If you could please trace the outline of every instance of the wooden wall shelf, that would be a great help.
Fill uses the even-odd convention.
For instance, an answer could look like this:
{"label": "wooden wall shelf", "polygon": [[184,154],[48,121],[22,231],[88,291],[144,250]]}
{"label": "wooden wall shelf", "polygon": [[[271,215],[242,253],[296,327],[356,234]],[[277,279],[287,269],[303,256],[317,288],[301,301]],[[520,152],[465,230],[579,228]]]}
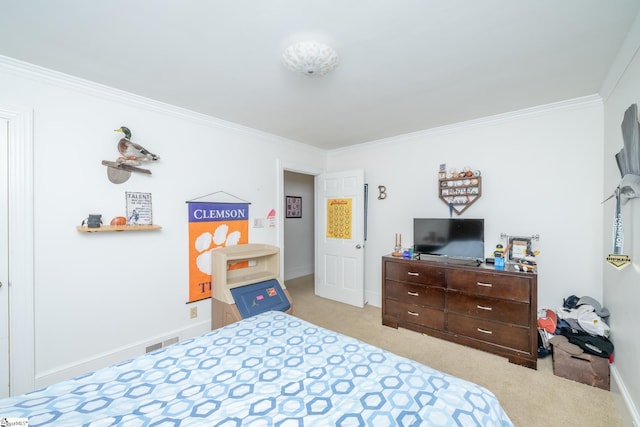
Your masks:
{"label": "wooden wall shelf", "polygon": [[78,232],[109,232],[132,231],[149,231],[160,230],[162,227],[158,225],[129,225],[117,226],[105,225],[98,228],[90,228],[86,226],[76,226]]}

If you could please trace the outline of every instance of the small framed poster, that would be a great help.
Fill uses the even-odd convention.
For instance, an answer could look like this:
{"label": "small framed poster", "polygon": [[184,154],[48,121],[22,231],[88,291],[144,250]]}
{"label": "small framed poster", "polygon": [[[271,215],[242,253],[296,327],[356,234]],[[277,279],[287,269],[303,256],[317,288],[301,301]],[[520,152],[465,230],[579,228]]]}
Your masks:
{"label": "small framed poster", "polygon": [[294,196],[286,196],[286,218],[302,218],[302,198]]}
{"label": "small framed poster", "polygon": [[509,261],[517,261],[524,258],[531,249],[531,237],[519,237],[511,236],[508,238],[509,250]]}
{"label": "small framed poster", "polygon": [[126,211],[127,225],[153,225],[152,214],[152,204],[151,193],[129,192],[125,192],[126,200]]}

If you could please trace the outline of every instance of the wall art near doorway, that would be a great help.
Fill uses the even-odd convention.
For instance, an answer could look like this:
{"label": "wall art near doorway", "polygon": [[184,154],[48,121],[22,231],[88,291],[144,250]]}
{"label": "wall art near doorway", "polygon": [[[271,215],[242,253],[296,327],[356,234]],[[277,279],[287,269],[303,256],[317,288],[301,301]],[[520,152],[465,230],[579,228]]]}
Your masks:
{"label": "wall art near doorway", "polygon": [[286,196],[286,218],[302,218],[302,198],[295,196]]}

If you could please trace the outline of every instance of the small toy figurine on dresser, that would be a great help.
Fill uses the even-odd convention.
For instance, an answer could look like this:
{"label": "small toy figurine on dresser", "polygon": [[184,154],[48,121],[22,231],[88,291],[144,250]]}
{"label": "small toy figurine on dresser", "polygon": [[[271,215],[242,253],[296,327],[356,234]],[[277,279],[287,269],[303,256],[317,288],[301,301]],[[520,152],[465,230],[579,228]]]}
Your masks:
{"label": "small toy figurine on dresser", "polygon": [[503,245],[501,244],[497,244],[494,253],[494,268],[497,270],[504,270],[505,265],[504,250]]}
{"label": "small toy figurine on dresser", "polygon": [[533,251],[530,249],[528,249],[524,257],[518,260],[514,266],[515,269],[520,270],[526,272],[533,272],[536,268],[537,264],[535,258],[535,256],[539,254],[539,251]]}

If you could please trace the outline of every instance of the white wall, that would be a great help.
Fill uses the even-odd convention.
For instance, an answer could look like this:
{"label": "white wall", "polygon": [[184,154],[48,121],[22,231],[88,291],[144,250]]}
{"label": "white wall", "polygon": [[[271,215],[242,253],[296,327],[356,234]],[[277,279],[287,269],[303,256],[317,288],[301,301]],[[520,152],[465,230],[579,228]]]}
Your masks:
{"label": "white wall", "polygon": [[[488,256],[500,241],[500,233],[527,236],[539,233],[540,239],[533,247],[539,250],[538,297],[539,307],[557,308],[562,305],[563,298],[572,294],[602,298],[601,218],[602,182],[602,104],[597,96],[562,103],[399,137],[328,153],[328,170],[363,168],[370,190],[368,228],[369,232],[365,258],[365,278],[366,296],[369,304],[380,305],[381,279],[380,257],[392,251],[395,233],[402,233],[404,246],[412,245],[412,218],[417,217],[449,217],[448,206],[437,197],[438,170],[441,163],[459,170],[466,166],[480,170],[483,178],[482,196],[461,217],[485,219],[485,251]],[[383,200],[377,200],[378,185],[386,186],[387,197]]]}
{"label": "white wall", "polygon": [[[631,416],[636,425],[640,425],[640,416],[637,409],[640,405],[640,371],[638,367],[638,356],[640,352],[640,335],[638,331],[638,301],[640,301],[640,199],[634,199],[622,206],[624,230],[624,253],[631,257],[633,264],[619,271],[611,266],[604,266],[604,302],[611,313],[609,321],[615,346],[615,375],[625,380],[614,392],[621,397],[630,408]],[[605,119],[604,138],[604,197],[608,197],[620,182],[621,176],[614,157],[623,147],[621,128],[624,113],[631,104],[640,104],[640,56],[638,49],[640,45],[640,22],[638,18],[620,54],[616,66],[625,71],[620,74],[611,73],[608,80],[613,82],[605,102],[604,115]],[[600,256],[603,260],[607,254],[613,253],[612,229],[615,201],[614,198],[604,205],[604,216],[602,226],[604,243]]]}
{"label": "white wall", "polygon": [[[272,207],[281,215],[278,187],[280,181],[278,164],[293,163],[316,171],[323,168],[324,152],[307,146],[81,81],[0,57],[0,103],[33,110],[34,124],[35,314],[36,386],[41,386],[142,353],[147,345],[176,336],[182,339],[209,329],[211,312],[209,300],[196,303],[199,313],[197,320],[189,318],[187,250],[187,200],[220,190],[230,193],[250,202],[250,225],[257,218],[265,218]],[[152,192],[154,222],[163,227],[161,231],[121,233],[77,233],[76,227],[88,213],[101,213],[106,221],[124,213],[124,191]],[[121,135],[112,130],[126,124],[133,132],[132,139],[160,156],[161,160],[149,165],[153,176],[133,174],[127,183],[117,185],[109,181],[102,160],[114,160],[117,156],[116,144]],[[277,227],[250,228],[249,242],[279,243]]]}
{"label": "white wall", "polygon": [[315,209],[314,176],[295,172],[285,171],[284,176],[284,190],[285,196],[295,196],[302,197],[302,218],[284,218],[284,246],[283,250],[284,264],[283,279],[287,280],[307,275],[314,274],[314,213]]}

